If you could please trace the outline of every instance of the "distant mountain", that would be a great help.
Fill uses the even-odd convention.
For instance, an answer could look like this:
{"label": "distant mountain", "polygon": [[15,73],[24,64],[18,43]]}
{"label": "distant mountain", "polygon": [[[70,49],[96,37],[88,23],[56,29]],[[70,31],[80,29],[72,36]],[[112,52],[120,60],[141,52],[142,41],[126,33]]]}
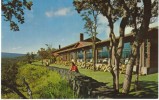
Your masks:
{"label": "distant mountain", "polygon": [[12,53],[1,52],[1,57],[4,58],[13,58],[21,56],[24,56],[25,54]]}

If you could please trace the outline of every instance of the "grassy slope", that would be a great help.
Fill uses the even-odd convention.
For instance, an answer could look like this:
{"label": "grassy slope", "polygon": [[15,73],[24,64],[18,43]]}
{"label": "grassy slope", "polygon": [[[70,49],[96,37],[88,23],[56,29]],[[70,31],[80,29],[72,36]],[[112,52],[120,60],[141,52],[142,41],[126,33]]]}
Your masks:
{"label": "grassy slope", "polygon": [[[26,64],[21,66],[18,70],[17,78],[16,82],[20,87],[17,88],[28,98],[29,98],[29,96],[27,93],[27,90],[25,85],[23,84],[23,80],[21,79],[25,78],[25,80],[29,85],[30,88],[32,92],[32,97],[35,99],[41,99],[41,98],[45,99],[49,99],[54,98],[52,99],[59,98],[76,98],[73,94],[73,90],[67,85],[69,85],[66,80],[62,79],[60,75],[56,72],[49,70],[45,67],[37,66],[41,64],[39,63],[37,63],[37,65]],[[2,95],[2,98],[5,99],[17,99],[20,97],[16,94],[10,93],[6,95]]]}

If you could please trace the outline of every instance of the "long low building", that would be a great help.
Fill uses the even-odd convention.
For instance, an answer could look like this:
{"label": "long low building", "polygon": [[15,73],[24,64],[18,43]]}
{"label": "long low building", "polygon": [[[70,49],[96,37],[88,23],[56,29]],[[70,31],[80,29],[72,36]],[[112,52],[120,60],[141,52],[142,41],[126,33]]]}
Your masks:
{"label": "long low building", "polygon": [[[150,29],[149,30],[145,40],[141,45],[140,50],[140,62],[139,60],[140,73],[148,74],[151,73],[158,72],[158,27]],[[53,52],[53,55],[62,59],[62,61],[71,61],[72,59],[76,62],[80,62],[78,61],[85,62],[91,62],[92,58],[92,38],[84,39],[84,37],[82,33],[80,35],[80,41],[77,42],[61,48],[59,44],[59,49]],[[110,40],[111,39],[109,39],[102,41],[100,39],[96,38],[96,55],[95,53],[96,60],[96,64],[103,63],[107,60],[109,59],[109,54],[107,48],[109,46]],[[122,57],[128,59],[131,52],[131,46],[130,46],[134,39],[134,35],[130,33],[131,34],[126,34],[124,38],[124,46],[123,53]],[[119,37],[117,37],[116,39],[118,42]]]}

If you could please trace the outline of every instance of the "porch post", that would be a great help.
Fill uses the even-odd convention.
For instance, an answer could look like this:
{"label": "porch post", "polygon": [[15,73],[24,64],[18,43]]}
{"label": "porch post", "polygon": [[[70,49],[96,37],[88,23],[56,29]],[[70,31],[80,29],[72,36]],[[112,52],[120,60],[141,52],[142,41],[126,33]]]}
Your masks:
{"label": "porch post", "polygon": [[77,51],[74,52],[75,56],[74,61],[75,59],[75,63],[77,63]]}
{"label": "porch post", "polygon": [[142,46],[142,66],[145,67],[145,54],[144,56],[145,50],[144,51],[145,48],[145,43],[143,41]]}
{"label": "porch post", "polygon": [[150,66],[150,50],[151,44],[148,40],[147,43],[147,49],[146,47],[147,51],[147,56],[146,63],[147,61],[146,65],[148,65],[145,67],[149,68]]}
{"label": "porch post", "polygon": [[142,67],[145,67],[144,60],[144,42],[143,42],[140,47],[140,60],[139,67],[140,65],[139,69],[139,73],[144,73],[144,68]]}
{"label": "porch post", "polygon": [[96,62],[95,60],[95,64],[99,63],[98,62],[98,49],[96,49],[95,58]]}
{"label": "porch post", "polygon": [[70,55],[68,51],[67,54],[67,61],[70,61]]}
{"label": "porch post", "polygon": [[84,65],[85,67],[86,65],[86,50],[84,50],[83,53]]}

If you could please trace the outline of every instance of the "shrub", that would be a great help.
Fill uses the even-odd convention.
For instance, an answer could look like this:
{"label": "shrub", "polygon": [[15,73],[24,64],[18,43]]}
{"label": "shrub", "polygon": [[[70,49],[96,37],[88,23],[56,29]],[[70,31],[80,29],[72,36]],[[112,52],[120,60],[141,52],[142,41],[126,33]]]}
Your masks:
{"label": "shrub", "polygon": [[22,79],[25,78],[27,83],[29,84],[31,91],[32,89],[32,94],[33,98],[73,98],[73,91],[69,86],[69,84],[65,81],[67,80],[62,79],[60,75],[57,73],[47,69],[46,67],[42,67],[28,64],[26,65],[25,65],[20,68],[19,67],[19,72],[17,76],[17,83],[24,87],[21,89],[25,95],[27,95],[26,88],[23,84],[23,83]]}

